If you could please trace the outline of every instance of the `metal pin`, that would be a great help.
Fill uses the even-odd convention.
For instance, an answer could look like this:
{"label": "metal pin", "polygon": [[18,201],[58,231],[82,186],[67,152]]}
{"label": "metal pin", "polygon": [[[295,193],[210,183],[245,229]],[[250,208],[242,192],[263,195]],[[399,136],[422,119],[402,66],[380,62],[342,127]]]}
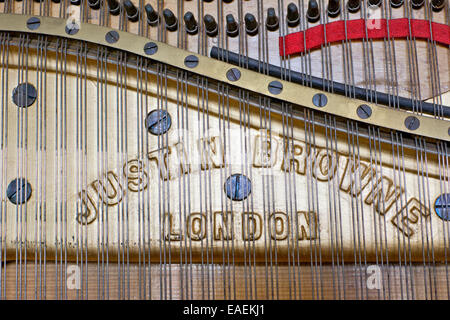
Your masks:
{"label": "metal pin", "polygon": [[382,0],[368,0],[368,5],[372,7],[377,7],[381,6]]}
{"label": "metal pin", "polygon": [[166,29],[170,31],[176,31],[178,27],[178,20],[170,9],[164,9],[163,12],[163,14],[165,22]]}
{"label": "metal pin", "polygon": [[87,1],[90,8],[94,10],[98,10],[100,7],[100,5],[101,1],[99,0],[89,0]]}
{"label": "metal pin", "polygon": [[184,20],[185,24],[186,32],[193,35],[198,33],[198,27],[197,22],[192,12],[188,11],[189,12],[186,12],[184,16]]}
{"label": "metal pin", "polygon": [[287,22],[289,27],[295,27],[299,24],[300,18],[299,19],[299,14],[297,6],[293,3],[290,3],[287,8]]}
{"label": "metal pin", "polygon": [[308,5],[306,16],[309,22],[313,23],[316,22],[320,19],[320,15],[319,8],[318,4],[316,0],[309,0]]}
{"label": "metal pin", "polygon": [[217,35],[218,31],[218,27],[216,22],[213,16],[206,14],[203,19],[205,27],[206,33],[207,35],[211,37],[215,37]]}
{"label": "metal pin", "polygon": [[421,8],[424,4],[424,0],[411,0],[411,2],[413,9],[417,9],[416,10]]}
{"label": "metal pin", "polygon": [[432,0],[431,3],[432,10],[437,12],[442,10],[443,9],[445,4],[445,0]]}
{"label": "metal pin", "polygon": [[244,18],[246,31],[247,33],[248,34],[252,36],[256,35],[258,32],[258,24],[254,15],[250,13],[247,13]]}
{"label": "metal pin", "polygon": [[402,0],[391,0],[390,3],[393,8],[398,8],[402,6],[404,1]]}
{"label": "metal pin", "polygon": [[360,0],[349,0],[347,3],[347,7],[349,12],[354,13],[358,12],[360,8]]}
{"label": "metal pin", "polygon": [[127,16],[129,21],[135,22],[138,20],[139,16],[139,12],[133,3],[129,0],[125,0],[123,3],[126,13]]}
{"label": "metal pin", "polygon": [[109,6],[109,11],[111,15],[118,15],[120,12],[120,6],[118,1],[116,0],[107,0],[108,8]]}
{"label": "metal pin", "polygon": [[274,8],[268,8],[267,12],[266,27],[269,31],[275,31],[278,29],[279,25],[279,20],[277,16]]}
{"label": "metal pin", "polygon": [[340,11],[340,1],[338,0],[329,0],[327,8],[327,10],[329,17],[336,17],[339,15]]}
{"label": "metal pin", "polygon": [[150,4],[146,4],[144,8],[146,13],[147,19],[147,23],[151,26],[155,26],[158,24],[159,20],[159,15]]}
{"label": "metal pin", "polygon": [[235,37],[239,34],[239,30],[238,25],[233,15],[232,14],[228,14],[226,17],[226,29],[227,35],[231,37]]}

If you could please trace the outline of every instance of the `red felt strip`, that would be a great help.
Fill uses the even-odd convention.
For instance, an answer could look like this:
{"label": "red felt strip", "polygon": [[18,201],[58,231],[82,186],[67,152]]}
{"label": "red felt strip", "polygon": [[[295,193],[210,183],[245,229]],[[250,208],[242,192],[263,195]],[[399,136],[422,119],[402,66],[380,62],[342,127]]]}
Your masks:
{"label": "red felt strip", "polygon": [[402,18],[389,20],[383,19],[369,19],[366,21],[363,19],[331,22],[325,25],[318,25],[301,32],[294,33],[279,38],[280,56],[302,53],[308,50],[319,48],[326,43],[334,43],[345,40],[371,39],[396,38],[405,38],[409,36],[421,39],[431,39],[443,45],[450,45],[450,26],[424,20]]}

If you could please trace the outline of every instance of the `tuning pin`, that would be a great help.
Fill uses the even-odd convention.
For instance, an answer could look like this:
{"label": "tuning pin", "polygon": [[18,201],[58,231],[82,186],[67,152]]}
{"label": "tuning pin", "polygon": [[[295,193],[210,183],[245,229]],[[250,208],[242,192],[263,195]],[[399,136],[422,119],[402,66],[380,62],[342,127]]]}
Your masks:
{"label": "tuning pin", "polygon": [[217,35],[218,31],[218,27],[216,22],[213,16],[206,14],[203,19],[204,24],[205,26],[206,34],[211,37],[215,37]]}
{"label": "tuning pin", "polygon": [[329,0],[327,10],[329,16],[332,17],[336,17],[339,15],[340,11],[340,1],[338,0]]}
{"label": "tuning pin", "polygon": [[185,13],[184,18],[185,25],[186,29],[186,32],[193,35],[198,33],[198,27],[197,22],[192,12],[189,11]]}
{"label": "tuning pin", "polygon": [[158,24],[159,20],[159,15],[150,4],[146,4],[144,8],[147,18],[147,23],[152,26],[156,26]]}
{"label": "tuning pin", "polygon": [[110,14],[114,15],[118,15],[120,12],[120,6],[118,1],[116,0],[107,0],[107,2],[109,9]]}
{"label": "tuning pin", "polygon": [[258,32],[258,24],[254,15],[250,13],[247,13],[244,18],[246,31],[250,36],[253,36],[257,34]]}
{"label": "tuning pin", "polygon": [[125,7],[126,14],[129,20],[133,22],[137,21],[139,17],[139,12],[132,2],[129,0],[125,0],[123,3],[124,9]]}
{"label": "tuning pin", "polygon": [[300,18],[299,19],[299,14],[297,6],[293,3],[290,3],[287,8],[287,22],[289,27],[295,27],[299,24]]}
{"label": "tuning pin", "polygon": [[70,0],[70,4],[72,5],[76,5],[77,6],[81,4],[81,0]]}
{"label": "tuning pin", "polygon": [[225,3],[230,3],[234,0],[221,0]]}
{"label": "tuning pin", "polygon": [[380,7],[381,5],[382,0],[368,0],[368,5],[372,7]]}
{"label": "tuning pin", "polygon": [[420,9],[424,4],[424,0],[411,0],[411,2],[413,9]]}
{"label": "tuning pin", "polygon": [[163,10],[163,14],[165,22],[166,29],[170,31],[174,31],[177,30],[178,26],[178,21],[177,19],[171,10],[166,8],[166,9]]}
{"label": "tuning pin", "polygon": [[442,10],[445,4],[445,0],[432,0],[431,3],[432,10],[437,12]]}
{"label": "tuning pin", "polygon": [[274,8],[268,8],[267,15],[266,24],[266,28],[270,31],[274,31],[278,29],[279,25],[279,20],[277,16]]}
{"label": "tuning pin", "polygon": [[349,0],[347,3],[347,7],[349,12],[354,13],[358,12],[360,8],[360,0]]}
{"label": "tuning pin", "polygon": [[90,8],[94,10],[98,10],[100,7],[100,2],[102,1],[98,0],[88,0],[87,2]]}
{"label": "tuning pin", "polygon": [[226,17],[226,29],[227,35],[231,37],[235,37],[239,34],[239,30],[238,25],[235,19],[232,14],[228,14]]}
{"label": "tuning pin", "polygon": [[402,0],[390,0],[390,3],[393,8],[398,8],[402,6],[404,1]]}
{"label": "tuning pin", "polygon": [[316,0],[309,0],[308,5],[306,16],[309,22],[313,23],[318,21],[320,18],[319,8],[318,4]]}

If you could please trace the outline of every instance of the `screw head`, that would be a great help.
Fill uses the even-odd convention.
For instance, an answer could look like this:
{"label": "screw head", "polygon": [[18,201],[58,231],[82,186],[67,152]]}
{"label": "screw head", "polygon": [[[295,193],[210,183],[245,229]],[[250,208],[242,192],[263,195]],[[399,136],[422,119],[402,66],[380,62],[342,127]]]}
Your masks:
{"label": "screw head", "polygon": [[245,175],[241,174],[234,174],[227,178],[224,186],[224,190],[228,198],[234,201],[241,201],[247,198],[251,192],[251,181]]}
{"label": "screw head", "polygon": [[15,104],[20,107],[28,107],[32,105],[35,101],[37,96],[37,92],[34,86],[28,83],[21,83],[13,90],[12,99]]}
{"label": "screw head", "polygon": [[120,36],[119,36],[118,32],[113,30],[106,33],[105,38],[106,41],[111,44],[114,43],[115,43],[119,40]]}
{"label": "screw head", "polygon": [[415,130],[419,128],[420,124],[420,120],[414,116],[409,116],[405,119],[404,123],[407,129],[411,130]]}
{"label": "screw head", "polygon": [[158,50],[158,45],[156,43],[152,42],[149,42],[144,45],[144,52],[148,55],[154,55]]}
{"label": "screw head", "polygon": [[271,94],[277,95],[281,93],[283,89],[283,86],[281,82],[275,80],[275,81],[270,82],[268,86],[268,89]]}
{"label": "screw head", "polygon": [[434,205],[436,214],[442,219],[448,221],[450,220],[450,193],[446,193],[439,196],[436,200]]}
{"label": "screw head", "polygon": [[76,34],[79,30],[79,26],[75,21],[71,21],[66,24],[65,30],[67,34],[72,35]]}
{"label": "screw head", "polygon": [[27,20],[27,25],[28,29],[33,30],[35,30],[40,27],[40,19],[36,17],[32,17]]}
{"label": "screw head", "polygon": [[357,115],[362,119],[366,119],[370,117],[372,114],[372,110],[370,106],[363,104],[358,107],[356,111],[357,111]]}
{"label": "screw head", "polygon": [[239,80],[241,76],[241,72],[236,68],[232,68],[228,70],[226,74],[228,80],[233,82]]}
{"label": "screw head", "polygon": [[171,118],[168,112],[164,110],[158,109],[150,112],[147,116],[145,122],[146,127],[148,131],[152,134],[157,135],[161,135],[165,133],[170,129],[171,125]]}
{"label": "screw head", "polygon": [[23,203],[28,201],[31,196],[32,192],[32,189],[30,184],[26,179],[22,178],[16,178],[10,182],[7,188],[6,193],[9,200],[14,204],[23,204]]}
{"label": "screw head", "polygon": [[312,100],[313,104],[317,107],[323,107],[327,105],[328,100],[326,95],[322,93],[318,93],[314,95]]}
{"label": "screw head", "polygon": [[190,68],[194,68],[198,65],[199,61],[198,57],[194,55],[190,55],[186,57],[184,61],[185,65]]}

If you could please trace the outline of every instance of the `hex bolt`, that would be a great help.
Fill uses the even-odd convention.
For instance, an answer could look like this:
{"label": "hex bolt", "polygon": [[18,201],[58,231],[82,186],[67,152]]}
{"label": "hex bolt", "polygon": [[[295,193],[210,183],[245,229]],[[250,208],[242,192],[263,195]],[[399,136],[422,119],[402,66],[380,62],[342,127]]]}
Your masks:
{"label": "hex bolt", "polygon": [[190,68],[194,68],[198,65],[199,61],[198,57],[194,55],[190,55],[186,57],[184,61],[185,66],[189,67]]}
{"label": "hex bolt", "polygon": [[15,104],[19,107],[28,107],[32,105],[35,101],[37,97],[37,92],[34,86],[28,83],[21,83],[13,90],[12,99]]}
{"label": "hex bolt", "polygon": [[442,219],[447,221],[450,220],[450,193],[446,193],[439,196],[436,200],[434,205],[436,214]]}
{"label": "hex bolt", "polygon": [[357,114],[361,119],[365,119],[369,118],[372,114],[372,110],[370,106],[363,104],[359,106],[358,106],[357,110]]}
{"label": "hex bolt", "polygon": [[226,74],[228,80],[233,82],[239,80],[241,76],[241,73],[239,69],[235,68],[232,68],[228,70]]}
{"label": "hex bolt", "polygon": [[150,112],[147,116],[145,122],[146,127],[148,131],[149,132],[154,135],[161,135],[165,133],[170,129],[171,125],[171,119],[170,115],[166,110],[158,109]]}
{"label": "hex bolt", "polygon": [[319,93],[314,95],[312,100],[313,104],[317,107],[323,107],[327,105],[328,100],[326,95],[322,93]]}
{"label": "hex bolt", "polygon": [[147,18],[147,23],[151,26],[156,26],[159,22],[160,18],[159,15],[150,4],[146,4],[144,8]]}
{"label": "hex bolt", "polygon": [[8,198],[12,203],[16,205],[18,204],[22,204],[28,201],[31,196],[32,192],[32,188],[30,184],[26,179],[22,178],[17,178],[13,180],[9,183],[9,184],[6,191],[6,194]]}
{"label": "hex bolt", "polygon": [[117,31],[112,30],[112,31],[107,32],[105,36],[105,40],[110,44],[115,43],[119,40],[120,37]]}
{"label": "hex bolt", "polygon": [[163,10],[163,14],[165,22],[166,29],[170,31],[176,31],[178,27],[178,20],[175,16],[171,10],[166,8],[166,9]]}
{"label": "hex bolt", "polygon": [[75,35],[79,30],[79,26],[74,20],[66,24],[65,31],[68,35]]}
{"label": "hex bolt", "polygon": [[107,2],[109,9],[109,13],[112,15],[118,15],[120,12],[120,6],[118,1],[116,0],[107,0]]}
{"label": "hex bolt", "polygon": [[274,8],[268,8],[267,12],[266,25],[267,30],[271,31],[275,31],[278,29],[279,25],[279,20],[277,16]]}
{"label": "hex bolt", "polygon": [[407,129],[412,130],[412,131],[418,129],[420,125],[420,120],[414,116],[409,116],[405,119],[404,123]]}
{"label": "hex bolt", "polygon": [[251,182],[248,177],[242,174],[234,174],[227,178],[224,186],[224,190],[228,198],[234,201],[241,201],[245,199],[250,195],[251,191]]}
{"label": "hex bolt", "polygon": [[144,45],[144,51],[147,55],[151,55],[155,54],[158,50],[158,46],[156,43],[152,42],[149,42]]}
{"label": "hex bolt", "polygon": [[271,94],[277,95],[281,93],[283,89],[283,86],[281,82],[275,80],[275,81],[270,82],[268,86],[268,89]]}
{"label": "hex bolt", "polygon": [[36,17],[32,17],[27,20],[27,25],[28,29],[33,30],[35,30],[40,27],[40,19]]}

